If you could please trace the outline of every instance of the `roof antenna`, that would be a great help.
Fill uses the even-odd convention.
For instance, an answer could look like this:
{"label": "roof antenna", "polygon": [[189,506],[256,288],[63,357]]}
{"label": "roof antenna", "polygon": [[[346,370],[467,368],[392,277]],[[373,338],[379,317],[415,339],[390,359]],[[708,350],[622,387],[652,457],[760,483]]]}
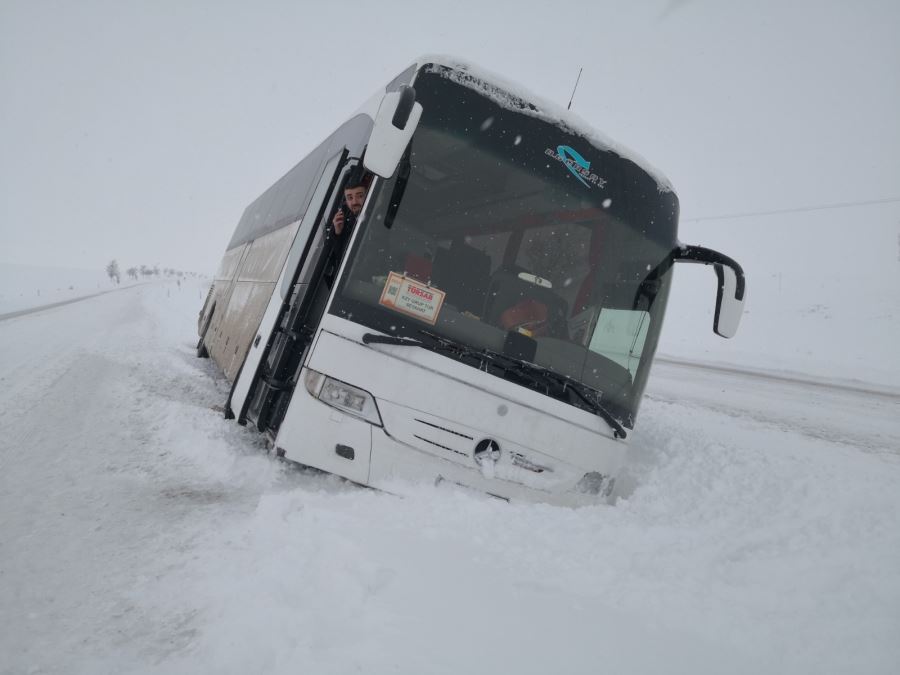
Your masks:
{"label": "roof antenna", "polygon": [[567,111],[571,109],[572,102],[574,98],[575,92],[579,83],[583,68],[580,67],[578,76],[569,102],[567,107]]}

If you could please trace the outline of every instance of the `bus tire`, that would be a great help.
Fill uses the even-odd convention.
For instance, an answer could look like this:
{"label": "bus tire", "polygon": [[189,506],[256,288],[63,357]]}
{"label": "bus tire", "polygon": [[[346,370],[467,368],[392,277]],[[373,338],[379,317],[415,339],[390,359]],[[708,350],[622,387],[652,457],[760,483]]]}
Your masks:
{"label": "bus tire", "polygon": [[199,358],[209,358],[209,354],[204,342],[204,338],[201,337],[197,344],[196,351],[196,356]]}

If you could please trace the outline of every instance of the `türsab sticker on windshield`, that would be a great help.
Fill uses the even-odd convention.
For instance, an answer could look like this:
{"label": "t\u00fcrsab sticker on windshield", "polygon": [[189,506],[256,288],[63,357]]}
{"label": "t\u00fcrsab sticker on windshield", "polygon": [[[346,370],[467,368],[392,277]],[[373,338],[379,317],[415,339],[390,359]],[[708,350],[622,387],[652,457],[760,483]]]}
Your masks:
{"label": "t\u00fcrsab sticker on windshield", "polygon": [[384,306],[433,325],[435,324],[445,297],[445,292],[437,289],[395,272],[391,272],[386,281],[379,303]]}

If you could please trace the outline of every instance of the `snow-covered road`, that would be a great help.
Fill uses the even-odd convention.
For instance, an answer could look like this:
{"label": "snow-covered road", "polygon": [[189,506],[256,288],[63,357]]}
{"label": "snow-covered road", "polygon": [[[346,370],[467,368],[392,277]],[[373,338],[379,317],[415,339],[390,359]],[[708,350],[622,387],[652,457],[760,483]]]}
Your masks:
{"label": "snow-covered road", "polygon": [[655,367],[615,506],[576,510],[501,502],[448,489],[420,487],[402,499],[282,465],[266,456],[257,437],[214,412],[228,391],[211,362],[193,358],[193,333],[202,293],[195,286],[143,285],[0,323],[0,673],[347,673],[659,673],[895,673],[900,666],[900,398],[890,390],[871,393],[661,362]]}

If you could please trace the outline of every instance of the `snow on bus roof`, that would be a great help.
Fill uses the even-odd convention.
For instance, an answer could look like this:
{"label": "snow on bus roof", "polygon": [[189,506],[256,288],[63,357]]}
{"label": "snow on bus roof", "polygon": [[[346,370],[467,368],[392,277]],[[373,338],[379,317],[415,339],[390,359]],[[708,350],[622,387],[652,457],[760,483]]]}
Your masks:
{"label": "snow on bus roof", "polygon": [[519,85],[469,62],[448,55],[428,54],[417,59],[416,63],[418,67],[431,63],[452,69],[441,73],[456,83],[479,91],[502,107],[539,119],[581,136],[596,147],[610,151],[625,159],[632,161],[654,178],[660,192],[674,192],[672,184],[665,175],[637,153],[614,141],[598,131],[581,117],[562,107],[538,96]]}

